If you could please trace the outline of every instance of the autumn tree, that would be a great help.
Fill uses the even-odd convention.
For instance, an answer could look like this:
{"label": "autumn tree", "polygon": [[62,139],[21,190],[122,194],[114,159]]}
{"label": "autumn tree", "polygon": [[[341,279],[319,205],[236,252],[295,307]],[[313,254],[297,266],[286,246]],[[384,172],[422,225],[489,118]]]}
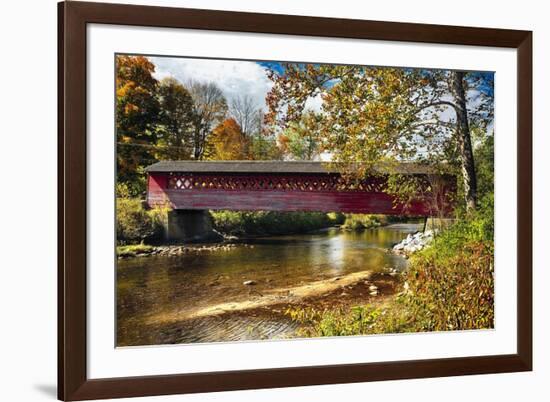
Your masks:
{"label": "autumn tree", "polygon": [[145,57],[139,56],[117,56],[116,61],[116,126],[117,148],[117,179],[119,183],[123,183],[128,186],[133,195],[143,191],[145,187],[143,168],[149,164],[156,161],[153,154],[152,145],[156,144],[159,103],[156,96],[158,82],[153,76],[156,67]]}
{"label": "autumn tree", "polygon": [[207,141],[205,155],[206,159],[219,160],[241,160],[246,159],[246,151],[248,147],[247,140],[238,123],[232,118],[228,118],[218,125],[209,136]]}
{"label": "autumn tree", "polygon": [[284,152],[291,155],[294,159],[301,160],[313,160],[319,156],[321,150],[319,142],[319,125],[321,120],[320,116],[311,111],[307,111],[302,115],[298,121],[294,121],[289,123],[287,128],[280,134],[279,139]]}
{"label": "autumn tree", "polygon": [[189,85],[194,104],[195,124],[193,139],[193,155],[195,159],[199,160],[203,158],[208,135],[210,134],[215,126],[224,120],[228,111],[227,102],[220,88],[215,83],[202,83],[194,82]]}
{"label": "autumn tree", "polygon": [[485,129],[492,117],[492,92],[479,89],[492,86],[490,82],[482,86],[481,81],[490,80],[490,76],[482,74],[468,74],[458,71],[323,65],[286,63],[282,75],[270,70],[268,75],[274,84],[267,97],[269,111],[265,120],[270,124],[286,128],[293,122],[300,120],[306,103],[309,98],[320,95],[323,100],[320,136],[324,147],[331,150],[335,162],[345,162],[343,166],[354,166],[357,176],[362,176],[377,163],[384,161],[413,160],[438,166],[443,162],[456,169],[461,176],[465,203],[468,210],[476,208],[477,187],[470,129],[472,122]]}
{"label": "autumn tree", "polygon": [[156,154],[158,159],[178,160],[189,159],[193,151],[194,145],[195,124],[197,120],[192,97],[188,90],[179,82],[172,77],[163,79],[160,83],[158,90],[158,94],[160,105],[159,126],[158,141],[156,149]]}

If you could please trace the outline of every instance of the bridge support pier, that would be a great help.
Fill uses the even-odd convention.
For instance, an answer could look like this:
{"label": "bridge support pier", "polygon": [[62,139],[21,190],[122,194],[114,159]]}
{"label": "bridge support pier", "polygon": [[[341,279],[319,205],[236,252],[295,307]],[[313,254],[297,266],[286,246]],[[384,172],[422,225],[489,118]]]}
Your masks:
{"label": "bridge support pier", "polygon": [[169,242],[215,242],[223,240],[223,237],[213,229],[211,217],[207,210],[180,210],[176,209],[168,212],[166,236]]}

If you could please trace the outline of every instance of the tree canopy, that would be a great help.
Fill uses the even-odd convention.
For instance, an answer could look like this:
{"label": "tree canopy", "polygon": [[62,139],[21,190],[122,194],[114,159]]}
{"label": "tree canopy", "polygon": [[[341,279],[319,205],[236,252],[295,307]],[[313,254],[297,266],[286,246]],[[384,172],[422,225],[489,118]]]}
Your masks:
{"label": "tree canopy", "polygon": [[190,84],[190,91],[192,95],[194,103],[194,112],[197,117],[195,124],[194,141],[194,148],[193,155],[195,159],[200,160],[203,156],[208,136],[217,123],[218,124],[226,117],[228,109],[227,105],[227,101],[219,87],[213,83],[199,83],[195,82]]}
{"label": "tree canopy", "polygon": [[144,187],[143,168],[147,165],[155,161],[152,145],[157,143],[157,126],[159,119],[160,106],[157,97],[158,82],[153,76],[156,67],[145,57],[139,56],[118,56],[116,60],[116,109],[117,165],[118,181],[128,183],[133,192],[138,192]]}
{"label": "tree canopy", "polygon": [[279,136],[279,141],[281,145],[282,151],[290,155],[293,159],[302,160],[314,160],[320,155],[321,149],[319,142],[319,125],[321,117],[310,111],[303,114],[298,121],[290,122],[287,127]]}
{"label": "tree canopy", "polygon": [[323,100],[319,123],[319,138],[320,150],[330,151],[334,162],[343,162],[342,166],[353,166],[353,171],[345,173],[364,176],[374,164],[383,161],[397,161],[410,160],[435,166],[446,166],[461,174],[465,201],[469,208],[475,208],[477,191],[470,131],[471,124],[486,129],[492,120],[492,92],[478,90],[480,81],[490,79],[489,76],[445,70],[436,70],[286,63],[282,74],[272,70],[268,74],[274,85],[266,98],[269,108],[265,119],[272,126],[287,129],[301,120],[308,99],[320,95]]}
{"label": "tree canopy", "polygon": [[206,159],[221,160],[239,160],[248,159],[247,151],[248,147],[247,140],[241,128],[234,118],[228,118],[219,124],[208,138],[205,155]]}
{"label": "tree canopy", "polygon": [[194,145],[193,141],[195,125],[197,118],[192,97],[188,90],[180,83],[175,79],[170,77],[161,80],[158,90],[160,105],[158,142],[157,145],[156,155],[157,159],[174,160],[190,159]]}

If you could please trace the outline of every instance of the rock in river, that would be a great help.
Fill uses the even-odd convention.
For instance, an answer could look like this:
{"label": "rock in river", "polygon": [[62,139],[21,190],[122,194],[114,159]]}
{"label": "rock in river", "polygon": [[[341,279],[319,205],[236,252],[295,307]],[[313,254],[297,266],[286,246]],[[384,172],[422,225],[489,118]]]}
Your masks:
{"label": "rock in river", "polygon": [[244,285],[250,286],[251,285],[255,285],[256,283],[256,281],[252,280],[246,280],[248,281],[244,281],[243,284]]}
{"label": "rock in river", "polygon": [[434,232],[431,230],[427,230],[424,232],[417,232],[413,235],[409,234],[404,240],[397,244],[393,248],[393,252],[402,255],[407,256],[421,250],[427,246],[431,243],[434,237]]}

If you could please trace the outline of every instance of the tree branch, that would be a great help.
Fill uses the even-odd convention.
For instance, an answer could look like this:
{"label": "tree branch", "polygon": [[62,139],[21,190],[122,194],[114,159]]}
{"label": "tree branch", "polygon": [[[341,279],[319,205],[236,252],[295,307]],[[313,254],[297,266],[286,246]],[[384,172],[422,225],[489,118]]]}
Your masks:
{"label": "tree branch", "polygon": [[452,102],[448,101],[434,101],[419,107],[415,110],[413,114],[416,114],[427,108],[439,106],[448,106],[452,107],[456,112],[457,108],[457,105]]}

